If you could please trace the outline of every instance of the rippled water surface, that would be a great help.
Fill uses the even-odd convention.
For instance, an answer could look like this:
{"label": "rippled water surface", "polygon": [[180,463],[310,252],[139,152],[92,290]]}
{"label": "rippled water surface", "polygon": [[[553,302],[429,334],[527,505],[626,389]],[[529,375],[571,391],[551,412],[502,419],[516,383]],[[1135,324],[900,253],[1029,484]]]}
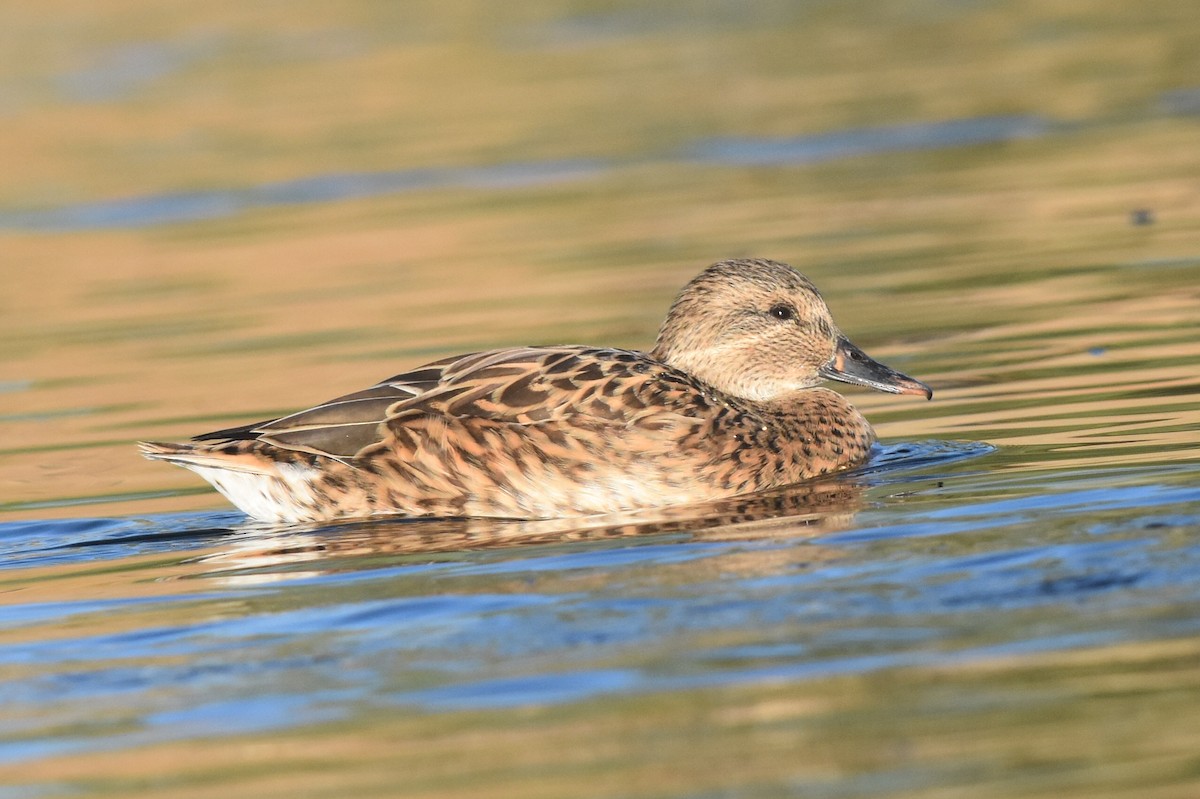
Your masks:
{"label": "rippled water surface", "polygon": [[[11,157],[0,204],[0,797],[888,797],[1192,797],[1200,795],[1200,408],[1200,26],[1186,4],[863,3],[602,5],[362,4],[189,7],[121,0],[92,9],[1,10],[0,141]],[[676,289],[709,261],[747,254],[791,261],[820,285],[843,329],[869,353],[935,386],[934,402],[847,390],[881,435],[872,460],[854,472],[767,495],[592,523],[396,520],[283,529],[254,526],[190,473],[137,458],[135,439],[169,439],[295,410],[444,355],[512,344],[581,342],[647,348]]]}

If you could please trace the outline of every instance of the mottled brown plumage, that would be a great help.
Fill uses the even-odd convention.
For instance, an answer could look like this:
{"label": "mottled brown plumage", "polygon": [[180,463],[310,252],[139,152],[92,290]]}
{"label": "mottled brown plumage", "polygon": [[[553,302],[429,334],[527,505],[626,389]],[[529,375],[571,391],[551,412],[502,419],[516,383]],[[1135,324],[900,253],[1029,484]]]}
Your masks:
{"label": "mottled brown plumage", "polygon": [[268,521],[295,522],[380,514],[554,518],[703,501],[786,485],[855,465],[865,460],[875,436],[867,421],[841,395],[816,385],[828,377],[897,393],[931,394],[928,387],[869,359],[840,334],[817,290],[791,267],[765,259],[714,263],[684,288],[671,308],[652,352],[571,346],[504,349],[446,359],[395,376],[372,387],[280,419],[203,434],[188,444],[143,443],[143,454],[196,470],[249,515]]}

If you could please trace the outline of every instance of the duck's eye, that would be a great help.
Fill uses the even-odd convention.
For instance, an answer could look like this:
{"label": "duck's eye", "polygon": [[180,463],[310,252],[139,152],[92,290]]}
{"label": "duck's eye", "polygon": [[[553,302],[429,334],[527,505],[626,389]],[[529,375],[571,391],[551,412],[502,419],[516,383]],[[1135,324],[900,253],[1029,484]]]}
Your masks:
{"label": "duck's eye", "polygon": [[791,306],[786,304],[778,304],[770,307],[769,314],[776,319],[782,321],[789,321],[794,319],[796,315],[795,309]]}

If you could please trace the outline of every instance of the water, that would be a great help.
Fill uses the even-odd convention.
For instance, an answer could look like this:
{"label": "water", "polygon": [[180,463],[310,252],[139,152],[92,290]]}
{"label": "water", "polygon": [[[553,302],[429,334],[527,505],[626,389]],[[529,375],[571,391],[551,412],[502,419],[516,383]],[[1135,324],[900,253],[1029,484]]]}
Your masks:
{"label": "water", "polygon": [[[1200,236],[1195,214],[1197,27],[1186,7],[1034,10],[1004,3],[774,4],[735,14],[723,4],[568,12],[552,6],[275,9],[116,7],[84,17],[5,10],[0,141],[14,157],[0,199],[5,292],[0,297],[0,797],[110,796],[881,797],[1191,797],[1200,793]],[[506,344],[575,342],[647,347],[674,291],[708,261],[748,253],[789,260],[815,279],[844,330],[871,354],[935,387],[934,402],[851,391],[883,441],[868,464],[844,476],[763,496],[606,522],[380,521],[278,530],[250,524],[191,474],[137,458],[134,439],[171,439],[304,407],[443,355]]]}
{"label": "water", "polygon": [[[166,194],[109,200],[43,209],[0,213],[0,228],[61,232],[94,229],[140,227],[223,218],[259,208],[346,200],[455,187],[503,189],[593,179],[604,172],[662,161],[650,158],[628,163],[577,160],[401,170],[373,173],[349,173],[317,175],[246,188]],[[812,163],[870,154],[947,148],[1001,142],[1040,135],[1048,128],[1044,121],[1027,117],[993,117],[847,131],[779,140],[745,139],[710,139],[683,148],[682,159],[718,165],[763,166]]]}
{"label": "water", "polygon": [[579,160],[571,161],[435,169],[431,168],[372,173],[327,174],[278,182],[244,189],[166,194],[102,201],[48,209],[16,211],[0,215],[0,227],[28,230],[60,232],[93,229],[140,227],[206,220],[234,216],[257,208],[338,201],[450,187],[503,188],[551,184],[562,181],[586,179],[604,168],[602,164]]}

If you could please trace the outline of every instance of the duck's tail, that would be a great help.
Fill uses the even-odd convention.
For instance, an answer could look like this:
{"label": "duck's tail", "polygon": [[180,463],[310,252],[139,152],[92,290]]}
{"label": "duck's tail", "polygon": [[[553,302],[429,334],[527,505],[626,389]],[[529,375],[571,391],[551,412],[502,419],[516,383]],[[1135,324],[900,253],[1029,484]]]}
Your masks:
{"label": "duck's tail", "polygon": [[313,469],[299,463],[278,463],[255,449],[256,442],[240,441],[215,445],[206,443],[182,444],[158,442],[139,442],[139,451],[148,459],[166,461],[193,471],[211,484],[232,503],[253,518],[271,523],[308,521],[324,517],[320,498],[314,492],[314,483],[318,475]]}
{"label": "duck's tail", "polygon": [[267,459],[249,451],[246,447],[236,445],[217,447],[205,444],[188,444],[138,441],[138,448],[141,454],[148,459],[164,461],[198,471],[202,469],[216,469],[267,476],[275,473],[273,466]]}

